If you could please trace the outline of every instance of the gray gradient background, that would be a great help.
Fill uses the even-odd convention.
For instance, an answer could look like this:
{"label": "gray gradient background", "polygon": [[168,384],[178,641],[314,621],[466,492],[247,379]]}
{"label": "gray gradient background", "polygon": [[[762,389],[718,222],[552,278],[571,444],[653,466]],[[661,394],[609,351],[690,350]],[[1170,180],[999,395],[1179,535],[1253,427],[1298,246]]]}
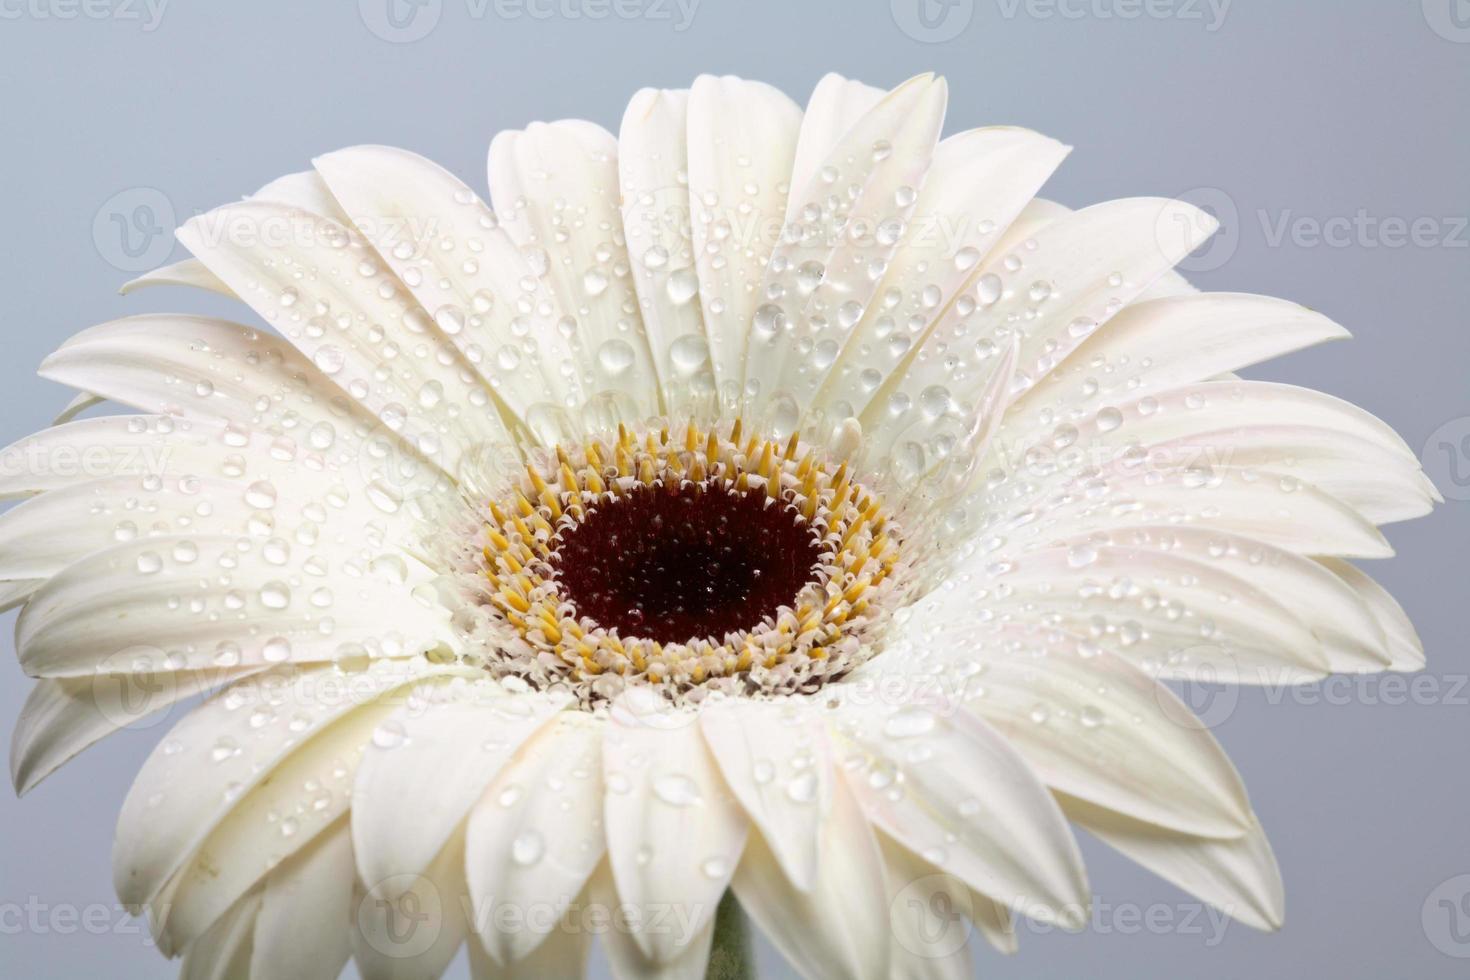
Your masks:
{"label": "gray gradient background", "polygon": [[[1225,212],[1227,240],[1195,262],[1200,286],[1282,295],[1327,312],[1357,338],[1271,363],[1251,375],[1318,387],[1368,407],[1418,447],[1446,496],[1470,497],[1451,466],[1470,467],[1459,438],[1470,433],[1470,235],[1462,226],[1470,204],[1470,4],[1460,0],[1235,0],[1221,22],[1204,2],[1158,0],[1134,18],[1128,0],[1074,0],[1063,8],[998,0],[951,0],[947,22],[916,39],[900,29],[917,0],[812,3],[700,0],[686,29],[674,0],[621,0],[640,16],[592,19],[586,2],[557,0],[550,17],[459,0],[426,0],[438,25],[416,43],[390,43],[370,31],[356,2],[216,4],[173,0],[151,31],[144,7],[92,0],[91,15],[60,0],[0,2],[0,118],[4,118],[0,402],[4,443],[46,424],[70,395],[32,375],[37,362],[75,329],[134,311],[224,309],[174,289],[122,299],[119,238],[107,239],[109,207],[130,214],[141,187],[158,189],[180,220],[305,165],[311,155],[355,142],[397,143],[433,157],[481,188],[490,134],[537,118],[586,117],[616,130],[626,98],[640,85],[684,86],[699,72],[737,73],[774,82],[800,102],[828,69],[887,86],[928,68],[946,73],[952,85],[948,131],[997,122],[1028,125],[1077,147],[1046,193],[1072,206],[1123,195],[1186,193]],[[1215,730],[1241,769],[1283,866],[1288,892],[1287,928],[1270,936],[1231,924],[1220,938],[1184,895],[1091,841],[1083,841],[1101,912],[1080,936],[1023,928],[1016,958],[981,950],[976,971],[990,977],[1461,977],[1470,967],[1470,899],[1459,913],[1437,902],[1470,894],[1470,858],[1470,793],[1463,758],[1470,739],[1465,638],[1470,503],[1452,499],[1429,518],[1387,530],[1398,557],[1371,567],[1418,623],[1430,660],[1426,685],[1411,695],[1378,681],[1293,695],[1246,689]],[[104,933],[16,920],[25,907],[112,906],[109,854],[115,809],[161,728],[125,733],[89,752],[22,802],[0,793],[0,973],[8,977],[163,977],[175,972],[112,910]],[[8,617],[0,673],[0,717],[10,726],[29,686],[14,662]],[[1428,219],[1421,241],[1394,248],[1372,221]],[[1311,239],[1311,220],[1366,217],[1336,245]],[[1175,925],[1150,928],[1131,917],[1154,906]]]}

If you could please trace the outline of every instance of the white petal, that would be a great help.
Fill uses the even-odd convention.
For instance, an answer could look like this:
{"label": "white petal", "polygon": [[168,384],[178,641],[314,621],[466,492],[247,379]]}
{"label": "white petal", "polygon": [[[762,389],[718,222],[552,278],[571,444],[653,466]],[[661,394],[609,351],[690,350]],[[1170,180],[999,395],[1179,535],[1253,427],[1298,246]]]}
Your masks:
{"label": "white petal", "polygon": [[[1134,198],[1101,203],[1046,223],[1009,250],[1003,248],[1024,226],[1020,219],[984,264],[982,273],[910,349],[901,365],[875,393],[861,417],[866,427],[885,417],[892,423],[909,412],[920,412],[921,393],[932,386],[955,388],[954,374],[972,371],[1015,332],[1021,336],[1018,388],[1032,387],[1100,325],[1198,245],[1215,228],[1215,220],[1187,203],[1154,198]],[[919,358],[918,351],[943,343],[964,356]],[[912,407],[895,414],[895,395]]]}
{"label": "white petal", "polygon": [[[993,515],[993,531],[1006,539],[1010,549],[1139,524],[1195,525],[1254,539],[1295,553],[1316,556],[1387,557],[1393,550],[1376,527],[1351,507],[1311,485],[1218,463],[1178,467],[1154,467],[1145,451],[1121,454],[1118,461],[1100,470],[1082,469],[1053,492],[1037,492],[1034,483],[1014,479],[992,491],[979,506]],[[992,447],[1006,446],[999,435]],[[1045,522],[1037,522],[1038,511],[1045,512]]]}
{"label": "white petal", "polygon": [[421,873],[465,819],[471,808],[524,742],[553,719],[565,704],[565,697],[536,694],[507,694],[489,683],[454,686],[426,705],[406,704],[389,723],[396,730],[393,740],[375,740],[363,760],[352,792],[352,835],[360,876],[371,887]]}
{"label": "white petal", "polygon": [[704,75],[693,82],[688,107],[688,176],[691,210],[691,232],[699,279],[699,294],[715,377],[722,395],[736,397],[743,374],[747,333],[760,300],[758,291],[784,215],[801,114],[801,109],[780,91],[764,83]]}
{"label": "white petal", "polygon": [[763,703],[731,699],[709,706],[699,715],[703,733],[729,786],[773,852],[775,859],[798,891],[809,891],[815,882],[822,838],[831,806],[834,773],[825,725],[805,699]]}
{"label": "white petal", "polygon": [[627,418],[651,415],[660,411],[659,380],[641,321],[632,313],[637,307],[627,251],[618,232],[621,226],[616,138],[600,127],[577,119],[550,123],[533,123],[523,131],[505,130],[496,135],[489,150],[489,181],[493,204],[504,229],[523,251],[545,255],[543,277],[563,312],[574,319],[585,371],[593,377],[593,391],[616,391],[619,411]]}
{"label": "white petal", "polygon": [[[607,954],[612,974],[616,980],[702,980],[706,979],[715,924],[714,915],[702,916],[703,924],[696,927],[693,908],[678,905],[650,910],[629,907],[629,901],[616,889],[610,869],[605,864],[594,876],[589,885],[590,910],[611,917],[611,924],[600,933],[601,942]],[[673,957],[659,962],[648,957],[638,938],[643,929],[659,929],[663,937],[662,944],[672,948]]]}
{"label": "white petal", "polygon": [[[877,273],[900,247],[903,226],[914,212],[934,153],[947,102],[947,83],[931,75],[920,75],[895,88],[852,125],[805,183],[792,183],[784,239],[777,245],[761,288],[761,299],[748,345],[744,379],[764,397],[806,404],[820,379],[804,351],[808,346],[835,349],[863,313],[880,282]],[[843,201],[835,210],[830,201],[841,192]]]}
{"label": "white petal", "polygon": [[847,786],[840,779],[833,785],[831,810],[823,829],[817,876],[807,891],[795,889],[763,835],[753,834],[731,885],[743,908],[803,977],[881,978],[887,976],[890,930],[882,861],[875,834]]}
{"label": "white petal", "polygon": [[[324,484],[323,475],[310,468],[272,462],[262,462],[248,469],[251,480],[219,475],[217,470],[191,471],[171,466],[168,477],[129,475],[80,483],[24,502],[0,515],[0,576],[9,579],[49,578],[87,557],[134,538],[245,536],[269,533],[277,556],[292,548],[316,547],[356,558],[362,553],[337,542],[362,546],[388,528],[398,531],[407,525],[373,504],[374,496],[358,484],[351,493],[342,485]],[[397,563],[405,568],[414,560],[398,551],[395,545],[379,544],[378,557],[397,554]],[[280,509],[254,507],[268,491],[281,503]],[[244,473],[243,454],[223,466]],[[357,483],[356,474],[345,475]]]}
{"label": "white petal", "polygon": [[407,444],[404,436],[360,406],[290,344],[249,327],[210,318],[175,315],[146,315],[105,323],[76,334],[42,364],[41,375],[157,415],[141,417],[102,417],[73,422],[35,435],[11,447],[0,481],[0,495],[6,496],[71,485],[87,478],[135,473],[162,479],[176,462],[183,472],[240,479],[247,453],[268,454],[276,470],[286,463],[335,478],[325,486],[371,487],[378,515],[390,521],[409,495],[445,489],[449,485],[429,457],[439,455],[434,442]]}
{"label": "white petal", "polygon": [[419,660],[380,660],[360,671],[347,674],[331,667],[308,670],[277,670],[245,679],[196,708],[172,729],[140,769],[121,811],[114,850],[114,884],[123,903],[138,906],[155,895],[224,818],[285,757],[339,717],[417,679],[458,672],[461,668],[431,665]]}
{"label": "white petal", "polygon": [[[918,552],[937,543],[937,539],[951,531],[943,517],[949,509],[960,504],[990,472],[978,463],[987,459],[1011,399],[1019,347],[1013,341],[998,358],[972,404],[958,411],[926,413],[902,426],[884,426],[863,441],[866,458],[891,460],[878,485],[892,503],[918,516],[910,519],[917,527],[909,544]],[[946,447],[943,453],[934,450],[937,445]]]}
{"label": "white petal", "polygon": [[[34,676],[85,676],[98,670],[143,673],[279,663],[287,660],[318,661],[360,652],[392,657],[415,654],[454,642],[444,612],[421,603],[399,575],[365,574],[351,555],[289,547],[272,538],[189,537],[178,535],[128,542],[95,554],[49,580],[22,610],[16,626],[16,646],[23,668]],[[177,601],[187,588],[190,601]]]}
{"label": "white petal", "polygon": [[1132,303],[1087,340],[1042,385],[1032,389],[1017,404],[1013,421],[1017,432],[1030,428],[1041,411],[1049,409],[1055,417],[1062,418],[1090,403],[1103,404],[1140,398],[1154,392],[1203,381],[1322,342],[1346,338],[1349,332],[1321,314],[1285,300],[1241,293],[1207,293]]}
{"label": "white petal", "polygon": [[281,176],[262,187],[249,199],[278,204],[322,216],[338,224],[347,225],[352,221],[320,174],[315,171],[302,171]]}
{"label": "white petal", "polygon": [[[880,839],[884,859],[889,905],[889,926],[893,932],[888,976],[894,980],[965,980],[971,976],[970,942],[977,901],[971,890],[957,878],[943,872],[885,836]],[[977,898],[985,915],[984,905],[994,905],[982,897]]]}
{"label": "white petal", "polygon": [[162,285],[184,286],[201,289],[235,299],[234,293],[199,261],[191,258],[167,265],[143,274],[124,284],[120,289],[120,294],[127,295],[143,287]]}
{"label": "white petal", "polygon": [[[193,218],[178,230],[178,239],[320,369],[364,407],[452,473],[484,456],[484,448],[510,442],[485,386],[414,299],[383,264],[363,235],[326,218],[272,203],[251,201],[229,206]],[[393,372],[382,371],[384,361],[393,361]]]}
{"label": "white petal", "polygon": [[1019,947],[1013,913],[1009,908],[984,895],[971,890],[970,895],[973,924],[992,948],[1006,955],[1011,955],[1017,952]]}
{"label": "white petal", "polygon": [[[1225,466],[1308,482],[1337,497],[1376,523],[1422,515],[1434,504],[1433,488],[1421,473],[1418,461],[1399,437],[1373,416],[1340,400],[1304,388],[1259,382],[1214,381],[1158,391],[1135,400],[1113,403],[1046,431],[1023,432],[1008,418],[1005,430],[1024,445],[1063,437],[1086,450],[1091,465],[1118,464],[1127,453],[1146,448],[1149,469],[1201,471],[1211,467]],[[1059,468],[1053,479],[1067,472]]]}
{"label": "white petal", "polygon": [[1422,643],[1410,620],[1402,608],[1384,588],[1360,569],[1348,562],[1337,559],[1323,558],[1319,562],[1351,587],[1375,618],[1387,639],[1390,661],[1389,668],[1395,670],[1419,670],[1425,666],[1425,657]]}
{"label": "white petal", "polygon": [[52,421],[51,426],[57,426],[69,423],[88,410],[104,403],[106,399],[100,396],[87,392],[81,392],[74,397]]}
{"label": "white petal", "polygon": [[1056,789],[1153,823],[1200,836],[1238,837],[1251,827],[1252,817],[1245,789],[1233,765],[1203,723],[1191,724],[1194,716],[1168,689],[1119,657],[1064,639],[1051,643],[1035,642],[988,649],[977,658],[986,668],[977,679],[984,693],[966,703],[1012,743],[1045,783]]}
{"label": "white petal", "polygon": [[513,414],[524,419],[533,405],[584,399],[575,353],[557,328],[556,302],[489,208],[462,182],[433,162],[407,151],[386,146],[361,146],[340,150],[315,159],[315,166],[359,226],[397,232],[368,236],[382,259],[468,362],[496,388]]}
{"label": "white petal", "polygon": [[977,717],[961,711],[941,719],[924,707],[910,706],[895,710],[860,707],[844,713],[841,731],[850,744],[844,764],[847,779],[871,820],[894,839],[986,895],[1009,905],[1025,898],[1027,915],[1072,924],[1081,918],[1088,901],[1086,880],[1075,842],[1049,792],[1010,743]]}
{"label": "white petal", "polygon": [[[717,771],[692,713],[670,716],[688,726],[675,729],[652,723],[637,701],[624,697],[614,705],[603,746],[606,827],[610,864],[621,900],[641,910],[674,907],[688,909],[695,931],[711,920],[745,844],[749,820]],[[645,956],[658,963],[673,963],[682,952],[677,934],[640,932],[633,937]]]}
{"label": "white petal", "polygon": [[[816,179],[821,169],[845,135],[887,95],[887,91],[829,72],[819,80],[809,99],[802,116],[789,184],[794,189],[806,188]],[[788,224],[795,220],[803,202],[789,201],[784,221]]]}
{"label": "white petal", "polygon": [[280,436],[304,422],[341,425],[340,415],[332,411],[348,400],[315,366],[283,340],[243,325],[206,317],[172,314],[146,314],[103,323],[74,335],[44,361],[38,373],[45,378],[91,392],[150,413],[224,420],[245,429],[262,429]]}
{"label": "white petal", "polygon": [[[353,710],[320,730],[274,765],[252,790],[244,792],[192,854],[173,882],[160,918],[165,922],[158,943],[166,951],[187,945],[271,869],[313,843],[319,834],[330,833],[348,808],[361,756],[378,731],[400,709],[398,697],[389,697]],[[307,727],[310,717],[290,703],[267,706],[246,704],[235,710],[250,712],[250,724]],[[342,878],[343,889],[350,888],[352,876]]]}
{"label": "white petal", "polygon": [[1123,658],[1162,676],[1199,678],[1201,671],[1239,683],[1298,682],[1327,675],[1331,669],[1320,639],[1276,596],[1248,577],[1238,576],[1220,565],[1177,553],[1088,541],[1070,548],[1035,551],[991,570],[995,577],[981,585],[1007,591],[1002,604],[1081,635],[1092,635]]}
{"label": "white petal", "polygon": [[[560,916],[580,893],[607,850],[602,814],[603,790],[601,752],[602,724],[577,711],[566,711],[536,737],[497,778],[471,812],[466,825],[466,868],[479,942],[494,963],[529,970],[538,957],[533,953],[547,943],[557,944]],[[524,919],[522,927],[505,932],[495,927],[501,906]]]}
{"label": "white petal", "polygon": [[437,980],[450,965],[468,933],[465,911],[464,834],[456,832],[436,857],[422,872],[364,891],[360,882],[355,894],[354,927],[350,932],[354,960],[364,980]]}
{"label": "white petal", "polygon": [[[348,220],[316,172],[309,171],[289,174],[270,182],[250,197],[258,200],[282,204],[328,217],[344,225]],[[145,286],[168,285],[194,287],[236,299],[235,293],[198,260],[190,258],[150,271],[124,284],[119,291],[125,295]]]}
{"label": "white petal", "polygon": [[475,937],[471,935],[468,944],[472,980],[539,980],[551,977],[563,977],[572,978],[585,976],[591,938],[588,932],[557,928],[526,957],[508,965],[499,964],[486,952]]}
{"label": "white petal", "polygon": [[[897,366],[911,342],[909,321],[932,322],[982,271],[982,263],[1023,208],[1063,159],[1069,147],[1031,131],[1009,127],[993,127],[961,133],[941,141],[935,150],[932,168],[921,189],[905,244],[892,257],[877,293],[885,302],[870,304],[829,372],[815,403],[833,415],[854,414],[867,402],[875,374],[880,380]],[[954,397],[967,402],[971,393],[956,389]],[[888,304],[887,296],[896,296],[896,306]]]}
{"label": "white petal", "polygon": [[260,911],[255,924],[250,980],[328,980],[338,977],[350,957],[349,925],[353,914],[353,860],[347,824],[343,821],[271,872],[265,881]]}
{"label": "white petal", "polygon": [[0,582],[0,614],[8,612],[27,601],[32,594],[44,584],[45,580],[19,580]]}
{"label": "white petal", "polygon": [[[224,426],[162,416],[111,415],[77,420],[38,431],[0,450],[0,499],[20,498],[102,477],[161,472],[176,452],[191,453],[217,440]],[[82,462],[83,453],[90,448],[95,455],[92,466]],[[57,460],[69,461],[59,466]]]}
{"label": "white petal", "polygon": [[[356,425],[318,422],[300,439],[203,420],[133,415],[92,418],[45,430],[11,447],[4,457],[15,462],[0,471],[0,497],[42,495],[0,514],[0,578],[51,577],[86,556],[134,538],[175,534],[271,537],[275,556],[290,548],[320,548],[354,553],[362,564],[404,568],[403,580],[411,579],[414,562],[387,543],[408,539],[422,517],[416,508],[401,506],[394,489],[397,478],[407,474],[405,457],[370,450],[356,438]],[[367,547],[381,541],[376,555]]]}
{"label": "white petal", "polygon": [[260,895],[256,893],[243,899],[223,917],[184,954],[180,970],[180,980],[236,980],[250,976],[254,928],[261,901]]}
{"label": "white petal", "polygon": [[1319,638],[1332,671],[1384,670],[1392,658],[1388,636],[1361,595],[1320,563],[1250,539],[1197,528],[1147,526],[1102,533],[1057,544],[1073,555],[1088,555],[1098,545],[1115,545],[1177,555],[1220,568],[1246,581],[1294,613]]}
{"label": "white petal", "polygon": [[[666,402],[713,390],[713,374],[709,359],[710,348],[698,300],[698,280],[690,228],[691,205],[687,180],[687,127],[688,91],[645,88],[633,96],[623,117],[618,146],[623,228],[639,305],[650,348],[664,388]],[[676,401],[669,404],[670,411],[687,407]]]}
{"label": "white petal", "polygon": [[17,720],[10,751],[11,775],[18,795],[24,795],[62,765],[94,743],[120,729],[137,725],[150,716],[216,686],[229,683],[262,668],[246,667],[150,674],[100,673],[85,677],[44,679],[35,683]]}
{"label": "white petal", "polygon": [[1266,836],[1257,823],[1246,836],[1232,840],[1203,839],[1171,832],[1080,801],[1062,797],[1061,803],[1069,819],[1123,853],[1127,857],[1246,924],[1259,929],[1274,930],[1281,927],[1284,917],[1284,893],[1280,872]]}

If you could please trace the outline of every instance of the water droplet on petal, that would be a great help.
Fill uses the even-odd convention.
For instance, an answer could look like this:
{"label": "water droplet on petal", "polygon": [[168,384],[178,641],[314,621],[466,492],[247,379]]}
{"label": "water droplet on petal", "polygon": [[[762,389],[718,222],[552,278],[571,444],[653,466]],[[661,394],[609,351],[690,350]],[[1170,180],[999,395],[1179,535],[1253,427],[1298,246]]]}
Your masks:
{"label": "water droplet on petal", "polygon": [[701,800],[699,788],[690,777],[678,774],[669,774],[661,776],[654,780],[653,789],[656,796],[669,806],[684,807],[700,804]]}

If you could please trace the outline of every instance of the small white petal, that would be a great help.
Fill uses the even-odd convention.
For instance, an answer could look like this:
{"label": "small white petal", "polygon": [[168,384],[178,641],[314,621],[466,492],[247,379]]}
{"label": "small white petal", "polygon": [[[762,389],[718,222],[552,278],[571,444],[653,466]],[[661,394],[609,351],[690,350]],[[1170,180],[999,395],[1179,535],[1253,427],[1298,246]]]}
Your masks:
{"label": "small white petal", "polygon": [[350,925],[354,911],[352,903],[354,869],[348,825],[344,818],[317,840],[271,872],[263,885],[260,911],[255,924],[250,980],[311,980],[338,976],[350,957]]}
{"label": "small white petal", "polygon": [[[455,831],[487,787],[528,739],[551,721],[565,704],[565,698],[540,694],[510,695],[472,685],[465,689],[456,686],[425,705],[407,704],[386,722],[385,737],[374,737],[357,775],[352,794],[352,838],[360,875],[370,888],[383,889],[392,898],[396,882],[421,873]],[[413,833],[403,833],[405,825],[412,825]]]}
{"label": "small white petal", "polygon": [[[466,831],[467,875],[480,944],[494,963],[528,970],[538,957],[533,951],[558,939],[557,921],[581,890],[606,853],[606,835],[603,825],[602,724],[568,710],[526,746],[516,760],[499,775],[470,813]],[[522,927],[507,931],[496,928],[497,910],[503,907],[525,921]],[[536,910],[537,917],[526,916],[527,910]]]}
{"label": "small white petal", "polygon": [[890,930],[882,860],[875,834],[847,786],[840,780],[833,786],[831,811],[823,827],[816,878],[805,892],[794,887],[764,836],[753,834],[732,885],[744,910],[804,977],[881,978],[887,976]]}
{"label": "small white petal", "polygon": [[[745,845],[749,820],[717,771],[692,712],[675,716],[687,724],[673,731],[651,723],[624,699],[613,707],[603,746],[606,828],[611,869],[622,901],[646,913],[655,908],[686,909],[695,932],[711,921]],[[657,963],[671,964],[684,953],[680,935],[642,931],[633,937],[643,955]]]}
{"label": "small white petal", "polygon": [[1280,871],[1265,835],[1258,823],[1245,836],[1231,840],[1207,839],[1178,834],[1063,795],[1059,799],[1069,819],[1140,864],[1247,925],[1264,930],[1278,930],[1284,922],[1284,892]]}
{"label": "small white petal", "polygon": [[806,892],[815,883],[822,840],[830,810],[834,774],[825,725],[804,699],[784,702],[746,702],[730,700],[705,708],[700,717],[703,732],[727,782],[795,888]]}

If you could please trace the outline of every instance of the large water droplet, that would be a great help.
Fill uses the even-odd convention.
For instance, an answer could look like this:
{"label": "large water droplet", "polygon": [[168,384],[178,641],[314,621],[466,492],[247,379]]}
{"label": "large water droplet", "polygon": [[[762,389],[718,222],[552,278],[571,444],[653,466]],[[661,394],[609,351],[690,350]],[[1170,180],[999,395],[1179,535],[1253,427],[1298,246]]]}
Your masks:
{"label": "large water droplet", "polygon": [[544,853],[545,848],[543,836],[535,830],[529,829],[524,831],[513,840],[511,850],[512,859],[521,866],[531,866],[538,862]]}
{"label": "large water droplet", "polygon": [[671,806],[684,807],[695,805],[701,802],[701,796],[697,785],[689,777],[678,774],[668,774],[659,777],[653,781],[653,789],[656,796],[665,803]]}
{"label": "large water droplet", "polygon": [[617,376],[622,374],[630,368],[634,362],[635,353],[632,347],[625,341],[615,338],[604,342],[599,348],[597,356],[599,365],[609,376]]}

